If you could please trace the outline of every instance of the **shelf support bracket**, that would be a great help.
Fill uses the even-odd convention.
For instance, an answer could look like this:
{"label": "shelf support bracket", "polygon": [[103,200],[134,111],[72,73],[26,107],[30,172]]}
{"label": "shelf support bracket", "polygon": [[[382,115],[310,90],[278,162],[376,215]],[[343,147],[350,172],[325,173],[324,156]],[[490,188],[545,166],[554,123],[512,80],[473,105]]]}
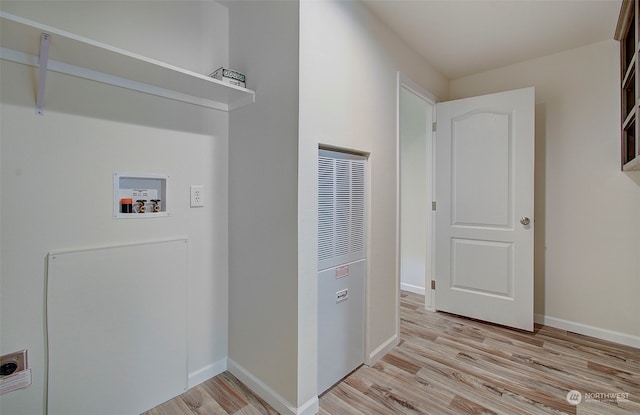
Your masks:
{"label": "shelf support bracket", "polygon": [[44,98],[46,87],[46,82],[48,61],[49,47],[50,35],[42,32],[40,40],[39,67],[36,102],[36,114],[40,115],[44,115]]}

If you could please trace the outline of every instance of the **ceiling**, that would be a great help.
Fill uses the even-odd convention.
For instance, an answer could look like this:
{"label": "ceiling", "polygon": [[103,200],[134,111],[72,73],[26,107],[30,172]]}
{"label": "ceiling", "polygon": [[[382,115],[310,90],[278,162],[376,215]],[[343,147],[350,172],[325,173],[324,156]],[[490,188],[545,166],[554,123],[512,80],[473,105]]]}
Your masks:
{"label": "ceiling", "polygon": [[613,38],[622,0],[362,0],[377,16],[435,68],[451,80],[469,75]]}

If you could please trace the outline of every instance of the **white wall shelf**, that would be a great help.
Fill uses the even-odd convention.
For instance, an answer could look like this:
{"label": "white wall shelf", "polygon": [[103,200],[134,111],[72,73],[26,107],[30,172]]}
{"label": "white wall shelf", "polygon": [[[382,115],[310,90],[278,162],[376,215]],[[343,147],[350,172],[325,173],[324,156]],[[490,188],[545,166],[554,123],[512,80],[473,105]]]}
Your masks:
{"label": "white wall shelf", "polygon": [[145,93],[224,111],[229,111],[255,102],[255,92],[251,90],[219,81],[208,76],[158,61],[77,35],[0,11],[0,58],[18,63],[39,67],[41,36],[44,32],[49,35],[48,58],[46,65],[47,70],[96,81]]}

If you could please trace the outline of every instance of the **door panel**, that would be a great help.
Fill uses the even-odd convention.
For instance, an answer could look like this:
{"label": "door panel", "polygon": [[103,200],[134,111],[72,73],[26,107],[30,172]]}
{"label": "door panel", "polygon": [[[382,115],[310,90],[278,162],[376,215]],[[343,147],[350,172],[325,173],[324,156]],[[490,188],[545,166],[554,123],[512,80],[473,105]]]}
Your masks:
{"label": "door panel", "polygon": [[534,111],[534,88],[519,90],[441,103],[437,105],[438,125],[436,144],[436,244],[435,251],[436,287],[436,309],[526,330],[533,330],[533,226],[520,223],[520,217],[528,217],[533,224]]}
{"label": "door panel", "polygon": [[451,143],[453,147],[452,156],[452,188],[454,204],[453,221],[454,226],[477,226],[504,227],[510,224],[512,206],[510,202],[512,196],[509,181],[511,174],[510,156],[511,142],[509,123],[509,114],[477,113],[452,119]]}
{"label": "door panel", "polygon": [[513,275],[512,271],[513,255],[513,244],[501,242],[480,241],[465,239],[452,238],[451,253],[452,257],[451,284],[454,288],[471,292],[486,293],[512,298]]}

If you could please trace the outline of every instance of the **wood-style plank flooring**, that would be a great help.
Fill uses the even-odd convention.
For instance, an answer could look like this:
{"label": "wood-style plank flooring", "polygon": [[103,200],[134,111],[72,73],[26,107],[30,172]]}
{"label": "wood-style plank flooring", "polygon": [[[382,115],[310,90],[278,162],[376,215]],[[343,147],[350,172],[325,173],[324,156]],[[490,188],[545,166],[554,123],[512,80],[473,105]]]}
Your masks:
{"label": "wood-style plank flooring", "polygon": [[[320,397],[320,415],[425,414],[562,414],[621,415],[640,414],[640,349],[620,345],[545,326],[537,326],[534,333],[523,332],[442,313],[429,312],[423,308],[423,297],[403,291],[401,301],[401,343],[372,367],[362,366]],[[230,415],[277,414],[275,410],[256,396],[229,373],[225,372],[188,391],[184,394],[143,414],[148,415],[180,415],[209,414]],[[582,402],[576,406],[570,405],[566,398],[571,389],[582,393]]]}

